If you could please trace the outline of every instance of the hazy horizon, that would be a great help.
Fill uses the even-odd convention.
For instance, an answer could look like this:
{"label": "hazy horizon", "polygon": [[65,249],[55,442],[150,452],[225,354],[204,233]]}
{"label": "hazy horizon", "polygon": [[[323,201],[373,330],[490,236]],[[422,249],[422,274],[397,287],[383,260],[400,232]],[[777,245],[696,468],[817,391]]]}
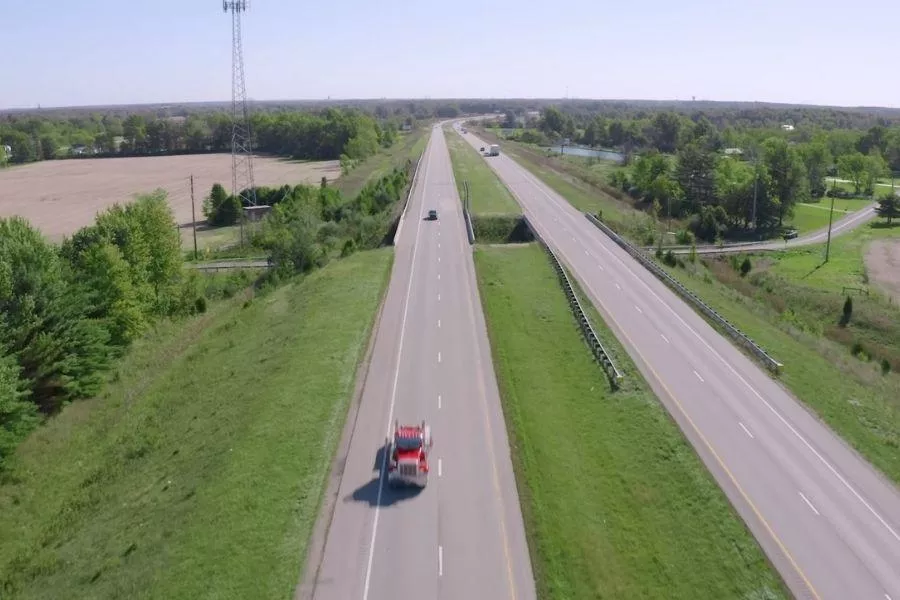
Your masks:
{"label": "hazy horizon", "polygon": [[[562,0],[550,6],[529,6],[513,0],[488,3],[459,0],[449,16],[435,5],[386,0],[375,5],[355,0],[304,6],[283,0],[254,0],[242,22],[248,97],[258,102],[468,98],[577,99],[752,102],[843,107],[897,107],[900,86],[886,48],[900,21],[900,4],[886,0],[860,0],[853,5],[853,19],[836,0],[760,0],[751,4],[727,5],[697,0],[674,4],[661,1],[609,6],[587,0]],[[1,69],[0,110],[97,106],[229,102],[231,86],[231,25],[220,1],[182,3],[172,0],[127,5],[111,0],[87,0],[81,3],[15,3],[5,8],[5,21],[14,25],[4,34],[4,46],[12,51]],[[52,50],[39,50],[46,39],[57,40]]]}

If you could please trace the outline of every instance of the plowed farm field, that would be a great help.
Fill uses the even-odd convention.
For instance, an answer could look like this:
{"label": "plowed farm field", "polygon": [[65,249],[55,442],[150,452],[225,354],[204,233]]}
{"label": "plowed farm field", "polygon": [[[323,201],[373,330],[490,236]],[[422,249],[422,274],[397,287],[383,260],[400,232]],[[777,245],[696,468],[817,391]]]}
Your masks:
{"label": "plowed farm field", "polygon": [[[189,226],[192,220],[190,178],[193,173],[198,223],[203,221],[202,202],[214,183],[219,182],[229,191],[231,187],[231,154],[205,154],[173,156],[55,160],[0,170],[0,217],[22,216],[55,242],[92,223],[97,213],[116,203],[123,203],[133,200],[135,194],[148,193],[157,188],[165,188],[177,222],[183,226]],[[304,183],[318,184],[323,176],[333,182],[340,174],[339,161],[301,162],[278,158],[258,157],[254,161],[254,175],[257,186],[275,186]]]}

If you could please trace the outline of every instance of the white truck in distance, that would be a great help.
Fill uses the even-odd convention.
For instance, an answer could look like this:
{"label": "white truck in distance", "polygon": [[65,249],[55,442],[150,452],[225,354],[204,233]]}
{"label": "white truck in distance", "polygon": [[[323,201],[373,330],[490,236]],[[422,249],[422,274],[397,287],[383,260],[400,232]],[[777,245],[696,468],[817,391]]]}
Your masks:
{"label": "white truck in distance", "polygon": [[500,152],[500,148],[498,144],[492,144],[489,148],[488,156],[498,156]]}

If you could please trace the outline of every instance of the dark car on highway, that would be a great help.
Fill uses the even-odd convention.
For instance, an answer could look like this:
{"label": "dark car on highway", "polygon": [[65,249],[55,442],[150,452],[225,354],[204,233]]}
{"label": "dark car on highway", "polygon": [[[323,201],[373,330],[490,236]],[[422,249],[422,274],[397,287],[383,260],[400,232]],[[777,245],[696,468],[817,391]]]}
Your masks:
{"label": "dark car on highway", "polygon": [[433,209],[428,211],[428,214],[427,219],[430,220],[436,220],[438,219],[438,215],[436,210]]}

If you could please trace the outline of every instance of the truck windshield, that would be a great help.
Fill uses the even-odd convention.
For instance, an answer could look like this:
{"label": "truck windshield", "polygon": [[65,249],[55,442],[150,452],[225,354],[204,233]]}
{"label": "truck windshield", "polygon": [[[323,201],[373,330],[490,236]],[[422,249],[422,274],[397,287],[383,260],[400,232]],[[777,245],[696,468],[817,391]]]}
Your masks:
{"label": "truck windshield", "polygon": [[404,450],[414,450],[420,448],[420,439],[417,437],[399,437],[396,444],[399,449]]}

